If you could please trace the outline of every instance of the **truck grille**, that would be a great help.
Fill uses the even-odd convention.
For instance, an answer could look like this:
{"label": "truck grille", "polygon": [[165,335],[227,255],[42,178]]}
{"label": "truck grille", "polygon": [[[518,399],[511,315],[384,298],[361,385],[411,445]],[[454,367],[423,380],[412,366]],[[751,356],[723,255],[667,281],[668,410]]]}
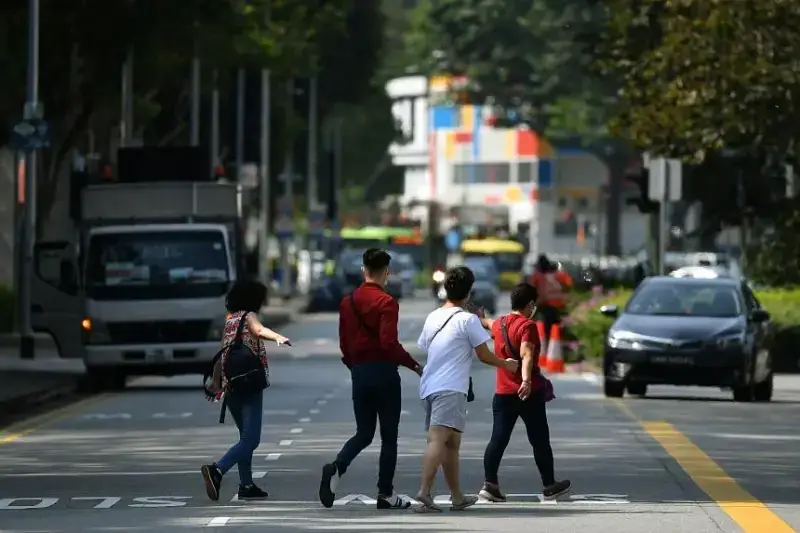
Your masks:
{"label": "truck grille", "polygon": [[184,321],[134,322],[124,322],[108,323],[107,327],[111,343],[116,344],[178,343],[207,341],[211,325],[211,320],[189,320]]}

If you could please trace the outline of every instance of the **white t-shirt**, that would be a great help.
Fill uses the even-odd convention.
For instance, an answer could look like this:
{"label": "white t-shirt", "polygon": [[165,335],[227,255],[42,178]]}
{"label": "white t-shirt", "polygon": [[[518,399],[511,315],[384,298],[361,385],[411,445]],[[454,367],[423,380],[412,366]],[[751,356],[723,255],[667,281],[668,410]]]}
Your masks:
{"label": "white t-shirt", "polygon": [[[484,328],[476,315],[454,307],[437,309],[428,315],[418,341],[418,346],[427,352],[427,360],[420,382],[420,398],[423,399],[436,392],[450,391],[468,393],[470,371],[474,352],[474,348],[490,341],[490,335]],[[458,312],[435,337],[431,343],[431,339],[450,316]]]}

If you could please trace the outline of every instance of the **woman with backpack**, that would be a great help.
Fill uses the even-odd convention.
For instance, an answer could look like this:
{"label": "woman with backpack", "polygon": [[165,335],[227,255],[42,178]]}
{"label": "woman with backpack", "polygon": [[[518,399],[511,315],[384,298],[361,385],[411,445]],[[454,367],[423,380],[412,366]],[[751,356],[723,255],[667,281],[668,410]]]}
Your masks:
{"label": "woman with backpack", "polygon": [[224,422],[224,412],[226,405],[235,422],[239,433],[239,440],[215,463],[203,466],[201,470],[209,498],[214,501],[219,500],[222,478],[235,463],[238,467],[240,482],[237,496],[241,500],[267,499],[268,494],[253,483],[252,474],[252,459],[254,451],[260,443],[263,411],[263,390],[269,386],[269,369],[264,341],[273,341],[279,346],[290,346],[289,339],[264,326],[259,320],[259,312],[266,302],[267,290],[265,285],[257,281],[237,281],[230,290],[226,298],[227,317],[222,340],[222,349],[214,361],[210,385],[205,389],[210,399],[222,399],[223,404],[220,422]]}

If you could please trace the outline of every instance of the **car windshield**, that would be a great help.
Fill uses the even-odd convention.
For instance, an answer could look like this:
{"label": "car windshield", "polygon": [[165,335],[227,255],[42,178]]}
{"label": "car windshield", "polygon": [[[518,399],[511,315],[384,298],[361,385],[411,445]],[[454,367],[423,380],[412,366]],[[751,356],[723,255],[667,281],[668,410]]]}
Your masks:
{"label": "car windshield", "polygon": [[498,270],[505,272],[512,271],[518,272],[522,270],[523,262],[523,254],[519,253],[494,253],[490,254],[474,253],[464,253],[465,258],[488,258],[492,260]]}
{"label": "car windshield", "polygon": [[465,264],[474,274],[476,281],[482,281],[495,282],[498,273],[491,262],[477,261],[466,261]]}
{"label": "car windshield", "polygon": [[742,312],[742,305],[737,291],[732,287],[697,284],[675,284],[657,283],[646,285],[636,292],[625,308],[625,313],[639,315],[666,316],[696,316],[725,318],[739,316]]}
{"label": "car windshield", "polygon": [[411,270],[415,267],[412,258],[407,254],[403,254],[391,253],[391,262],[390,269],[396,271],[402,271]]}
{"label": "car windshield", "polygon": [[86,270],[86,285],[88,296],[99,299],[164,298],[215,295],[220,291],[224,292],[230,279],[228,257],[222,231],[166,231],[162,232],[137,232],[98,234],[91,237],[88,248]]}

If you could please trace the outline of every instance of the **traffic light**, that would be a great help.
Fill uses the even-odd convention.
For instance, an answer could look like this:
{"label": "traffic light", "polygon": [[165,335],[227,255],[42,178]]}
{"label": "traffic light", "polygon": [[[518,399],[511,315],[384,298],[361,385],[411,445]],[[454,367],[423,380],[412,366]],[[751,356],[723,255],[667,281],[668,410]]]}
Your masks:
{"label": "traffic light", "polygon": [[649,198],[649,169],[644,168],[637,174],[629,174],[625,176],[625,180],[633,183],[639,188],[639,194],[635,197],[626,199],[626,205],[635,205],[641,213],[658,213],[660,203],[654,201]]}

